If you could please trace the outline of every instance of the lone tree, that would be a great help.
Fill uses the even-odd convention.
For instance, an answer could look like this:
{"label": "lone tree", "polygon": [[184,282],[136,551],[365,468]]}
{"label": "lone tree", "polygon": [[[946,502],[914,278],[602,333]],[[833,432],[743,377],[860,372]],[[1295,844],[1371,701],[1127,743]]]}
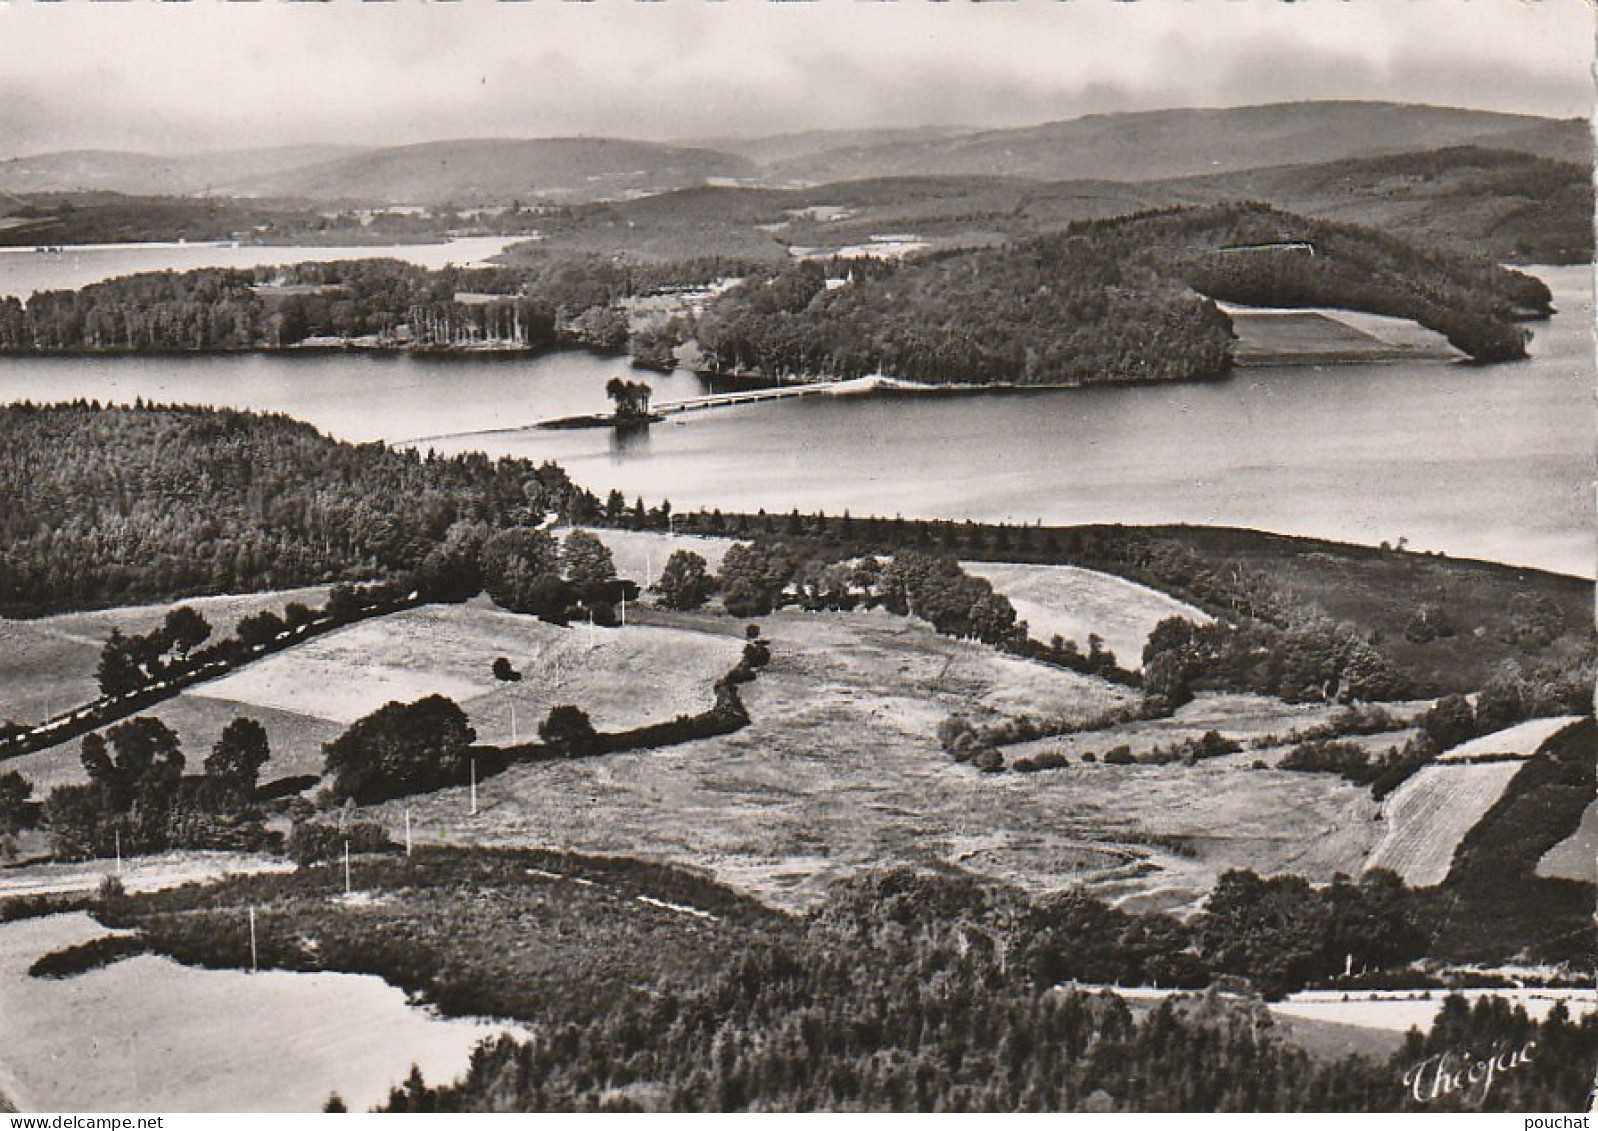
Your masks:
{"label": "lone tree", "polygon": [[16,846],[15,836],[30,823],[30,812],[29,801],[33,793],[33,785],[19,773],[11,771],[0,774],[0,856],[10,857],[14,855]]}
{"label": "lone tree", "polygon": [[561,705],[553,708],[546,719],[539,725],[539,737],[545,744],[569,757],[579,757],[598,752],[602,742],[587,713],[575,705]]}
{"label": "lone tree", "polygon": [[662,606],[669,609],[683,611],[698,609],[706,603],[713,589],[713,583],[704,558],[692,551],[676,550],[668,558],[654,587]]}
{"label": "lone tree", "polygon": [[138,689],[146,683],[148,677],[132,654],[128,638],[118,628],[113,628],[102,650],[96,673],[97,683],[102,694],[108,696],[119,696]]}
{"label": "lone tree", "polygon": [[431,790],[465,779],[470,750],[477,735],[459,706],[447,697],[432,695],[408,704],[393,701],[351,725],[342,735],[324,746],[327,770],[332,776],[332,793],[335,800],[352,799],[360,804]]}
{"label": "lone tree", "polygon": [[522,674],[516,670],[508,658],[501,656],[494,660],[492,666],[492,673],[497,680],[507,683],[518,682],[522,680]]}
{"label": "lone tree", "polygon": [[568,534],[562,546],[560,556],[566,580],[581,598],[588,599],[600,593],[606,585],[616,579],[616,570],[611,552],[604,542],[588,531],[578,529]]}
{"label": "lone tree", "polygon": [[261,767],[269,760],[270,752],[268,737],[264,727],[254,719],[239,717],[227,724],[204,763],[205,773],[240,800],[248,800],[254,796]]}

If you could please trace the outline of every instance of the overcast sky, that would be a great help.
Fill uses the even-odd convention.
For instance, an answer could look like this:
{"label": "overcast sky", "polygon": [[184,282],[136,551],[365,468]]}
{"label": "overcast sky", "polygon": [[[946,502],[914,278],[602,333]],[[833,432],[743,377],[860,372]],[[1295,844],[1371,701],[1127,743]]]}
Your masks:
{"label": "overcast sky", "polygon": [[456,137],[532,137],[590,134],[662,139],[873,126],[1028,124],[1100,111],[1321,98],[1393,99],[1573,117],[1591,112],[1594,15],[1586,0],[1267,0],[1016,0],[1012,3],[724,0],[527,0],[259,2],[129,0],[119,2],[0,0],[0,156],[88,146],[168,152],[314,141],[388,144]]}

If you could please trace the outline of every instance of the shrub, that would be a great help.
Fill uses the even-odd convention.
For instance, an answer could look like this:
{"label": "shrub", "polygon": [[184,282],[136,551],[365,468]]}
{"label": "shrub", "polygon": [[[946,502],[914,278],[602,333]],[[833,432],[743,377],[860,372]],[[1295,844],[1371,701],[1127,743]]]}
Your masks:
{"label": "shrub", "polygon": [[1135,760],[1128,745],[1119,745],[1106,752],[1103,756],[1103,760],[1106,764],[1117,765],[1129,765],[1134,764]]}
{"label": "shrub", "polygon": [[977,749],[970,759],[973,766],[983,773],[994,773],[1001,772],[1004,768],[1004,759],[1002,753],[992,746],[985,746]]}
{"label": "shrub", "polygon": [[603,747],[603,739],[595,730],[587,713],[575,705],[560,705],[551,709],[549,715],[539,726],[539,737],[549,747],[567,757],[583,757],[600,751]]}
{"label": "shrub", "polygon": [[376,853],[392,851],[397,848],[381,825],[374,822],[350,822],[341,827],[331,824],[305,821],[294,824],[285,843],[285,854],[297,864],[302,865],[341,858],[347,842],[351,853]]}
{"label": "shrub", "polygon": [[1335,773],[1357,783],[1365,783],[1372,779],[1373,773],[1369,756],[1362,748],[1350,742],[1331,741],[1306,742],[1296,747],[1280,760],[1279,768],[1290,771]]}

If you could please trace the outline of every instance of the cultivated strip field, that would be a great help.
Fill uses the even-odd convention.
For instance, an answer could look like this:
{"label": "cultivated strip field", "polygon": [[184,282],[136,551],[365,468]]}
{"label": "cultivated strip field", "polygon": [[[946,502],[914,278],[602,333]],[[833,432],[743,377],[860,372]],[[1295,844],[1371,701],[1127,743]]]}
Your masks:
{"label": "cultivated strip field", "polygon": [[1413,887],[1435,886],[1446,878],[1460,841],[1485,815],[1524,766],[1518,761],[1499,761],[1473,764],[1427,765],[1406,781],[1385,800],[1382,811],[1388,830],[1365,864],[1365,869],[1390,868]]}
{"label": "cultivated strip field", "polygon": [[[0,619],[0,719],[33,724],[99,696],[95,673],[103,644],[114,626],[126,633],[145,633],[159,626],[172,605],[135,606],[27,620]],[[314,607],[326,602],[326,588],[309,588],[261,594],[196,598],[178,602],[196,608],[213,627],[213,639],[230,635],[240,618],[266,609],[280,613],[287,603],[296,601]]]}
{"label": "cultivated strip field", "polygon": [[1594,801],[1584,812],[1579,827],[1570,836],[1548,851],[1537,864],[1535,875],[1568,879],[1589,883],[1598,880],[1598,801]]}
{"label": "cultivated strip field", "polygon": [[1466,762],[1482,758],[1511,756],[1518,758],[1530,758],[1547,742],[1570,727],[1582,721],[1582,716],[1563,716],[1546,718],[1536,718],[1490,734],[1476,738],[1454,747],[1438,756],[1437,762]]}
{"label": "cultivated strip field", "polygon": [[1271,752],[1252,750],[1252,741],[1324,724],[1336,716],[1341,708],[1331,704],[1290,704],[1272,697],[1251,694],[1203,692],[1169,717],[1137,720],[1108,729],[1051,737],[1007,746],[1004,751],[1011,760],[1047,753],[1064,754],[1074,762],[1090,751],[1098,756],[1115,747],[1125,744],[1134,756],[1140,756],[1155,748],[1195,739],[1212,730],[1243,744],[1245,751],[1216,760],[1246,766],[1259,757],[1271,758]]}
{"label": "cultivated strip field", "polygon": [[1200,610],[1163,593],[1113,575],[1072,566],[1018,564],[972,561],[960,563],[968,574],[986,579],[1013,603],[1019,618],[1027,621],[1032,637],[1046,643],[1054,633],[1074,642],[1086,652],[1089,634],[1097,634],[1115,655],[1121,667],[1138,671],[1144,644],[1158,621],[1175,615],[1202,625],[1213,619]]}
{"label": "cultivated strip field", "polygon": [[0,1088],[21,1110],[315,1111],[337,1090],[351,1110],[362,1111],[382,1101],[415,1062],[431,1082],[454,1079],[465,1071],[474,1044],[505,1029],[473,1022],[440,1020],[408,1005],[404,993],[374,976],[201,970],[145,955],[60,981],[31,978],[27,968],[43,954],[110,934],[86,915],[70,914],[0,925],[0,1050],[26,1050],[22,1057],[0,1051]]}
{"label": "cultivated strip field", "polygon": [[1543,1021],[1557,1004],[1562,1003],[1575,1020],[1598,1011],[1598,989],[1543,989],[1495,988],[1454,990],[1443,992],[1389,991],[1300,991],[1270,1006],[1272,1012],[1292,1017],[1333,1022],[1403,1033],[1414,1027],[1426,1031],[1433,1024],[1447,997],[1458,994],[1472,1003],[1485,998],[1501,998],[1525,1010],[1530,1018]]}

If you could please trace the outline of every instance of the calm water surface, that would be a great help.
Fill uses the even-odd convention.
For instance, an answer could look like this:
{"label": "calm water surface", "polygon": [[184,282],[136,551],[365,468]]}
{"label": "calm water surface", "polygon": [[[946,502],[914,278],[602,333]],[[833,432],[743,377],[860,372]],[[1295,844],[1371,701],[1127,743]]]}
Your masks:
{"label": "calm water surface", "polygon": [[[206,403],[287,412],[344,439],[399,442],[454,433],[483,433],[425,442],[441,452],[474,450],[559,461],[584,485],[692,508],[801,510],[1008,521],[1220,523],[1366,543],[1407,539],[1412,547],[1593,575],[1593,298],[1589,268],[1539,268],[1555,293],[1559,315],[1536,325],[1531,360],[1490,367],[1435,362],[1247,369],[1215,384],[943,396],[812,397],[679,416],[626,443],[605,431],[557,432],[517,430],[541,418],[606,409],[603,384],[627,368],[617,360],[570,352],[531,360],[427,360],[364,356],[0,360],[0,400],[88,398]],[[702,392],[700,378],[683,372],[647,377],[661,400]],[[0,293],[8,288],[0,256]]]}
{"label": "calm water surface", "polygon": [[37,290],[72,289],[117,276],[159,270],[187,271],[202,268],[247,268],[270,265],[372,258],[395,258],[434,269],[449,264],[476,265],[519,238],[473,237],[432,244],[348,247],[310,247],[228,246],[205,242],[83,245],[70,246],[59,253],[38,253],[30,247],[0,249],[0,297],[11,295],[23,298]]}

